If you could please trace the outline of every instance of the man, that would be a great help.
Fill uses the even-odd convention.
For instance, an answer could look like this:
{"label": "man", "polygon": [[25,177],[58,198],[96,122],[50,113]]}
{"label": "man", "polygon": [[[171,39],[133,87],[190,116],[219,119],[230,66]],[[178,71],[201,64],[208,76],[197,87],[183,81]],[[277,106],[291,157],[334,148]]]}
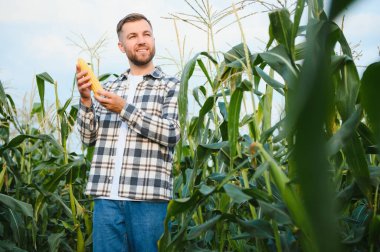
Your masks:
{"label": "man", "polygon": [[179,91],[179,83],[177,79],[166,76],[159,67],[155,67],[152,61],[155,54],[155,42],[150,21],[142,14],[132,13],[120,20],[117,26],[118,46],[122,53],[127,55],[130,67],[127,71],[114,81],[109,82],[103,85],[104,91],[98,91],[95,99],[91,99],[89,76],[77,66],[77,76],[78,90],[80,94],[80,107],[77,120],[82,142],[89,146],[96,146],[90,171],[86,192],[94,197],[93,232],[93,245],[94,251],[157,251],[157,242],[163,232],[163,221],[165,217],[167,205],[172,196],[172,164],[173,150],[180,137],[177,96]]}

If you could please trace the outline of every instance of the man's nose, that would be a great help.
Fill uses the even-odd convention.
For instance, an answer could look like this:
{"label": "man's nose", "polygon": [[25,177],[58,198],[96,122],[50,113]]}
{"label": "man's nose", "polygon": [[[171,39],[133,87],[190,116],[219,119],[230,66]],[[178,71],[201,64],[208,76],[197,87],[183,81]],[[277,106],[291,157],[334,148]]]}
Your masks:
{"label": "man's nose", "polygon": [[138,38],[137,43],[140,44],[145,44],[146,42],[145,37],[141,35],[142,36],[138,36]]}

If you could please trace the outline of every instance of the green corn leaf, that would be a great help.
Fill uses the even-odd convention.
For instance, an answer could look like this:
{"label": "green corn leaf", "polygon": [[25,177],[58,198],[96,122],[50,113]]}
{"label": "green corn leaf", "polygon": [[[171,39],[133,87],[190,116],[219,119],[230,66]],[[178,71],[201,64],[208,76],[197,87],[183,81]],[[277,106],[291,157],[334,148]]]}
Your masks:
{"label": "green corn leaf", "polygon": [[285,85],[283,84],[271,77],[266,73],[259,67],[255,66],[255,69],[260,77],[269,85],[279,92],[280,94],[284,95],[284,93],[281,89],[285,87]]}
{"label": "green corn leaf", "polygon": [[346,55],[333,55],[331,58],[331,72],[334,73],[338,70],[339,70],[346,64],[353,59]]}
{"label": "green corn leaf", "polygon": [[294,158],[297,177],[299,184],[305,211],[306,218],[303,220],[309,224],[309,229],[305,230],[310,239],[307,243],[303,244],[304,250],[327,251],[337,251],[339,246],[337,234],[337,225],[329,220],[336,218],[333,205],[333,186],[330,181],[330,164],[328,160],[326,148],[324,125],[327,117],[328,107],[333,105],[333,94],[331,87],[333,84],[331,73],[331,58],[334,48],[331,39],[331,26],[329,22],[323,21],[316,21],[315,23],[308,26],[307,35],[307,49],[300,77],[296,83],[297,89],[289,100],[290,110],[288,114],[288,129],[290,130],[294,128],[296,141],[295,143]]}
{"label": "green corn leaf", "polygon": [[232,184],[225,184],[223,187],[223,188],[230,198],[231,198],[232,202],[239,204],[243,203],[251,199],[251,196],[248,195],[242,192],[241,188],[238,187]]}
{"label": "green corn leaf", "polygon": [[[246,62],[245,57],[244,45],[245,44],[241,43],[235,46],[230,50],[226,53],[224,53],[224,60],[226,64],[227,67],[242,69],[244,62]],[[250,51],[249,54],[250,55],[251,55]]]}
{"label": "green corn leaf", "polygon": [[200,137],[202,132],[204,131],[204,121],[205,117],[212,109],[214,105],[214,102],[216,98],[213,96],[211,96],[207,98],[205,102],[201,108],[199,112],[199,115],[197,119],[197,122],[191,130],[189,127],[189,136],[198,137]]}
{"label": "green corn leaf", "polygon": [[6,100],[8,101],[10,106],[9,111],[12,112],[13,112],[13,116],[16,116],[17,118],[17,111],[16,106],[12,98],[9,94],[6,94],[6,98],[7,98]]}
{"label": "green corn leaf", "polygon": [[189,81],[194,71],[196,63],[197,57],[198,59],[199,54],[196,54],[185,66],[182,73],[181,78],[181,84],[179,94],[179,100],[178,104],[179,108],[179,114],[181,129],[181,134],[182,138],[186,138],[185,132],[187,116],[188,106],[188,95]]}
{"label": "green corn leaf", "polygon": [[212,228],[221,220],[222,215],[217,215],[200,225],[190,228],[187,238],[188,240],[192,240],[198,237],[203,233]]}
{"label": "green corn leaf", "polygon": [[307,0],[308,4],[307,4],[310,11],[313,15],[314,19],[319,20],[326,20],[325,14],[323,10],[324,8],[324,4],[323,0]]}
{"label": "green corn leaf", "polygon": [[33,107],[31,113],[30,117],[31,115],[32,117],[35,113],[36,114],[42,113],[42,107],[41,103],[33,103]]}
{"label": "green corn leaf", "polygon": [[202,120],[199,120],[203,122],[203,119],[209,111],[213,108],[215,99],[215,97],[211,96],[207,98],[204,104],[201,108],[199,112],[199,118]]}
{"label": "green corn leaf", "polygon": [[202,60],[203,59],[197,59],[197,62],[203,73],[207,79],[208,82],[211,86],[212,88],[213,83],[209,74]]}
{"label": "green corn leaf", "polygon": [[5,180],[5,176],[7,169],[6,165],[5,167],[4,165],[1,169],[0,176],[0,191],[2,191],[2,188]]}
{"label": "green corn leaf", "polygon": [[118,78],[119,76],[119,75],[112,73],[104,73],[106,74],[102,74],[98,76],[99,81],[101,82],[106,80],[111,77],[113,77]]}
{"label": "green corn leaf", "polygon": [[[199,191],[196,190],[191,197],[171,200],[168,205],[166,217],[164,221],[164,233],[158,242],[159,251],[174,251],[172,250],[168,250],[168,246],[174,246],[170,238],[170,232],[168,228],[169,222],[171,218],[179,214],[187,212],[191,212],[196,206],[197,208],[197,203],[202,197]],[[182,229],[173,241],[174,243],[180,241],[184,237],[184,233],[188,224],[183,223]]]}
{"label": "green corn leaf", "polygon": [[228,134],[230,145],[230,158],[231,156],[230,167],[232,170],[233,166],[233,161],[237,152],[239,143],[238,139],[239,135],[239,126],[240,116],[241,104],[243,96],[243,91],[239,88],[237,88],[233,93],[231,99],[228,112]]}
{"label": "green corn leaf", "polygon": [[251,221],[247,221],[236,218],[237,222],[242,228],[244,230],[248,231],[251,236],[256,238],[263,239],[273,239],[273,231],[271,226],[267,221],[260,219]]}
{"label": "green corn leaf", "polygon": [[55,252],[59,251],[59,247],[62,240],[65,236],[65,232],[64,231],[60,233],[54,233],[49,235],[48,237],[49,251],[54,252]]}
{"label": "green corn leaf", "polygon": [[66,116],[64,116],[64,115],[60,117],[60,127],[61,127],[60,131],[62,143],[63,146],[66,147],[66,141],[69,135],[69,127]]}
{"label": "green corn leaf", "polygon": [[228,115],[226,105],[224,102],[218,102],[218,104],[219,110],[223,117],[223,120],[228,122]]}
{"label": "green corn leaf", "polygon": [[37,220],[43,204],[44,204],[47,199],[46,197],[51,193],[55,191],[59,184],[65,177],[73,168],[82,166],[84,163],[84,159],[79,159],[62,166],[57,169],[56,170],[51,178],[47,181],[43,185],[41,189],[44,193],[42,193],[37,197],[34,208],[34,218]]}
{"label": "green corn leaf", "polygon": [[6,95],[3,84],[0,80],[0,104],[1,104],[3,105],[6,100]]}
{"label": "green corn leaf", "polygon": [[51,84],[54,84],[54,80],[47,72],[43,72],[43,73],[36,75],[36,78],[40,79],[47,82]]}
{"label": "green corn leaf", "polygon": [[345,143],[356,131],[356,129],[361,119],[361,110],[356,110],[350,117],[349,119],[344,122],[340,128],[329,140],[327,144],[327,155],[331,156],[335,154],[341,149],[344,147]]}
{"label": "green corn leaf", "polygon": [[278,224],[281,225],[288,225],[292,224],[292,222],[289,216],[284,210],[284,206],[281,207],[280,205],[266,203],[266,202],[258,200],[261,208],[260,208],[264,215],[268,216]]}
{"label": "green corn leaf", "polygon": [[348,61],[342,68],[342,79],[337,83],[336,92],[337,108],[342,117],[343,121],[347,120],[350,115],[354,112],[355,106],[358,98],[360,85],[360,81],[358,73],[354,63],[352,61]]}
{"label": "green corn leaf", "polygon": [[298,34],[299,35],[301,31],[302,32],[303,28],[301,27],[302,29],[300,29],[300,24],[302,15],[304,10],[305,4],[305,0],[297,0],[294,17],[294,23],[292,27],[292,31],[291,35],[293,45],[294,43],[294,42]]}
{"label": "green corn leaf", "polygon": [[360,95],[360,99],[364,109],[367,116],[367,120],[369,124],[375,135],[376,141],[380,148],[380,116],[379,112],[380,104],[380,100],[377,95],[380,94],[380,62],[376,62],[368,66],[363,74],[361,82]]}
{"label": "green corn leaf", "polygon": [[248,189],[242,189],[242,192],[247,195],[251,196],[253,199],[258,200],[264,201],[266,202],[270,202],[273,200],[267,195],[269,194],[265,191],[255,188],[250,188]]}
{"label": "green corn leaf", "polygon": [[[273,88],[269,85],[267,85],[265,94],[262,99],[263,103],[263,113],[262,128],[262,132],[266,131],[271,128],[272,122],[272,116],[273,92]],[[273,77],[273,70],[270,70],[270,73]]]}
{"label": "green corn leaf", "polygon": [[[243,80],[236,85],[237,88],[241,88],[242,91],[252,91],[253,87],[252,83],[248,80],[245,79]],[[255,89],[254,92],[256,91]]]}
{"label": "green corn leaf", "polygon": [[199,145],[206,149],[210,149],[215,151],[219,151],[222,148],[228,145],[229,144],[228,141],[224,141],[222,142],[207,144],[201,144]]}
{"label": "green corn leaf", "polygon": [[305,57],[305,55],[307,48],[306,49],[307,43],[305,42],[301,42],[303,43],[300,43],[296,45],[295,46],[294,57],[296,61],[303,60]]}
{"label": "green corn leaf", "polygon": [[50,158],[50,159],[36,163],[35,167],[33,167],[32,171],[34,172],[38,172],[42,170],[49,171],[49,170],[53,170],[58,169],[56,168],[60,166],[57,163],[57,158]]}
{"label": "green corn leaf", "polygon": [[181,79],[181,84],[179,94],[179,113],[181,129],[181,135],[184,140],[186,137],[186,130],[185,132],[186,124],[188,107],[188,95],[189,81],[194,72],[195,68],[198,58],[200,55],[205,56],[212,62],[217,65],[217,62],[211,55],[206,52],[203,52],[196,54],[185,66],[182,72]]}
{"label": "green corn leaf", "polygon": [[16,244],[11,241],[7,240],[0,240],[0,250],[3,251],[21,252],[27,252],[27,250],[26,250],[19,248]]}
{"label": "green corn leaf", "polygon": [[296,39],[292,37],[293,24],[290,19],[290,14],[288,10],[286,9],[279,9],[281,10],[276,10],[270,13],[269,15],[271,30],[275,39],[277,40],[277,42],[285,47],[289,55],[293,55],[292,54],[294,50],[294,39]]}
{"label": "green corn leaf", "polygon": [[201,195],[207,196],[214,192],[216,188],[215,187],[211,187],[204,184],[203,183],[199,189],[199,192],[203,194]]}
{"label": "green corn leaf", "polygon": [[58,110],[58,114],[61,116],[63,116],[65,113],[67,108],[70,104],[72,100],[72,96],[71,98],[67,99],[63,107],[62,107]]}
{"label": "green corn leaf", "polygon": [[53,79],[48,73],[45,72],[37,75],[36,74],[36,78],[37,86],[41,103],[43,114],[44,117],[45,115],[45,109],[44,105],[45,95],[45,81],[49,83],[54,84],[54,80]]}
{"label": "green corn leaf", "polygon": [[289,210],[290,215],[295,224],[300,227],[302,226],[302,233],[305,235],[303,241],[303,246],[312,248],[311,247],[313,244],[313,235],[310,221],[307,214],[304,204],[299,196],[294,189],[290,182],[290,180],[281,168],[269,153],[265,150],[261,144],[257,144],[257,147],[260,153],[268,164],[271,178],[278,189],[283,201]]}
{"label": "green corn leaf", "polygon": [[361,143],[357,135],[354,134],[346,143],[343,149],[344,155],[345,153],[347,163],[354,177],[356,182],[364,195],[365,195],[371,203],[372,199],[371,195],[372,191],[370,180],[370,176],[368,166],[363,148],[362,149]]}
{"label": "green corn leaf", "polygon": [[365,124],[362,122],[360,122],[357,128],[357,131],[359,135],[362,140],[364,147],[367,149],[372,147],[373,148],[376,144],[376,140],[372,130]]}
{"label": "green corn leaf", "polygon": [[3,146],[0,147],[0,153],[7,149],[11,148],[15,148],[17,147],[27,139],[39,139],[43,141],[48,142],[52,145],[55,151],[59,153],[63,153],[63,149],[62,147],[52,136],[48,135],[41,134],[39,135],[28,135],[22,134],[13,138],[7,145]]}
{"label": "green corn leaf", "polygon": [[5,206],[14,211],[16,211],[23,214],[23,215],[28,217],[33,218],[33,208],[31,204],[15,199],[14,198],[4,194],[0,193],[0,200],[1,204],[5,205]]}
{"label": "green corn leaf", "polygon": [[199,93],[201,92],[205,98],[207,95],[207,94],[205,86],[199,86],[193,89],[193,96],[195,100],[201,108],[202,106],[202,102],[201,102]]}
{"label": "green corn leaf", "polygon": [[71,218],[72,218],[72,212],[70,208],[66,205],[62,199],[62,197],[56,193],[52,193],[51,195],[53,199],[54,199],[58,202],[59,202],[63,209],[63,210],[68,217]]}
{"label": "green corn leaf", "polygon": [[72,129],[76,121],[77,115],[79,109],[78,107],[80,106],[76,105],[74,106],[72,106],[69,113],[68,120],[67,118],[70,128]]}
{"label": "green corn leaf", "polygon": [[169,203],[168,208],[167,212],[168,210],[167,216],[175,216],[188,210],[196,206],[196,204],[200,197],[200,195],[199,191],[195,191],[193,195],[189,198],[184,198],[172,200]]}
{"label": "green corn leaf", "polygon": [[293,84],[296,79],[297,79],[298,73],[293,64],[291,59],[290,59],[284,46],[283,45],[279,45],[269,51],[262,53],[258,55],[273,69],[284,79],[287,85],[289,85],[289,88],[294,88],[292,84]]}

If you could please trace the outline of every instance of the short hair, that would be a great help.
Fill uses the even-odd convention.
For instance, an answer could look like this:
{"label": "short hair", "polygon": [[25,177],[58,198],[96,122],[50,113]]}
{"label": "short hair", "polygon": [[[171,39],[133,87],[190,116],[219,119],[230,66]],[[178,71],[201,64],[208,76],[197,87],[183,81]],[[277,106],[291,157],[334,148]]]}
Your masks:
{"label": "short hair", "polygon": [[130,13],[119,21],[117,25],[117,34],[119,38],[121,31],[122,33],[122,28],[125,23],[139,21],[139,20],[143,20],[147,21],[151,28],[153,29],[151,23],[144,15],[137,13]]}

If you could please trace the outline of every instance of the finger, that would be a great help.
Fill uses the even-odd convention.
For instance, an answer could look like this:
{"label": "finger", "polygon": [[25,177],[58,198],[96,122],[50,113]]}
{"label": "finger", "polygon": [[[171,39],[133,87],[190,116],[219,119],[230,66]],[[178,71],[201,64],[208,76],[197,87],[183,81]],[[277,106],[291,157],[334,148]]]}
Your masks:
{"label": "finger", "polygon": [[100,89],[97,91],[97,95],[101,96],[110,97],[110,95],[111,93],[104,90],[105,89],[101,90]]}
{"label": "finger", "polygon": [[88,71],[79,71],[81,72],[77,72],[76,76],[77,80],[81,79],[82,78],[88,74]]}
{"label": "finger", "polygon": [[95,94],[95,99],[100,103],[103,105],[109,104],[109,101],[110,99],[106,97],[101,96],[97,94],[96,96]]}
{"label": "finger", "polygon": [[91,78],[89,77],[91,76],[84,76],[80,78],[77,80],[78,85],[80,86],[84,84],[87,84]]}
{"label": "finger", "polygon": [[89,83],[86,83],[79,85],[78,89],[80,92],[87,89],[91,86],[91,83],[87,82]]}

